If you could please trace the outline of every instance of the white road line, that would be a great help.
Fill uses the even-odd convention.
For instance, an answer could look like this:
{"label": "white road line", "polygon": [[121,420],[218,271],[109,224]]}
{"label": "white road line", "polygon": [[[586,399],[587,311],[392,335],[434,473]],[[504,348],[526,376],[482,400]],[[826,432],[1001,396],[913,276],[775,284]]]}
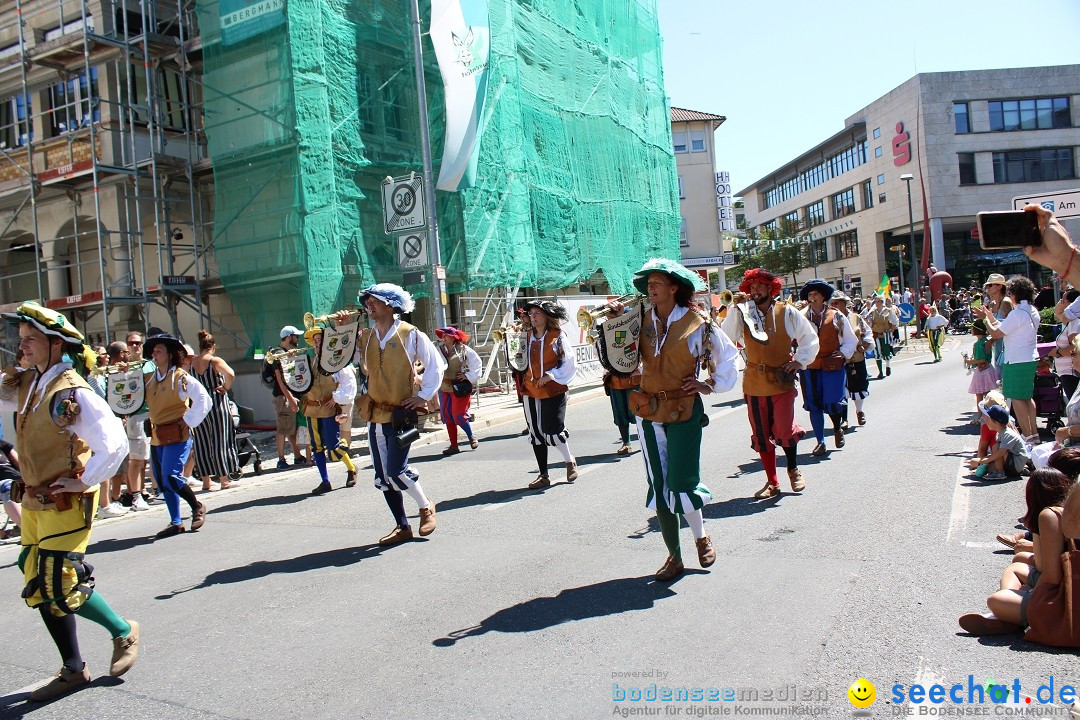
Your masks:
{"label": "white road line", "polygon": [[962,543],[963,546],[971,548],[985,549],[990,548],[1006,549],[1004,545],[996,542],[978,542],[969,541]]}
{"label": "white road line", "polygon": [[[965,482],[970,471],[963,463],[957,470],[948,529],[945,542],[951,542],[961,531],[966,531],[970,509],[970,489]],[[974,448],[968,448],[966,452],[974,452]]]}

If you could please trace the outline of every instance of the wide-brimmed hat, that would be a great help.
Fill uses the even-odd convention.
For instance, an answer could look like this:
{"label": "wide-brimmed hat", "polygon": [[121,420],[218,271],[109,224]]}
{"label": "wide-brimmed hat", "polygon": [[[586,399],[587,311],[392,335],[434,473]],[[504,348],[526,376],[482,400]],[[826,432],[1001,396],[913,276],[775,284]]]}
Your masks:
{"label": "wide-brimmed hat", "polygon": [[774,298],[781,294],[782,290],[782,281],[774,274],[763,268],[753,268],[744,272],[744,276],[739,287],[739,291],[749,295],[751,284],[768,284],[770,287],[770,297]]}
{"label": "wide-brimmed hat", "polygon": [[533,300],[525,303],[522,308],[526,314],[533,308],[537,308],[550,318],[563,321],[568,319],[568,314],[565,308],[554,301],[548,300]]}
{"label": "wide-brimmed hat", "polygon": [[822,294],[826,303],[830,301],[832,296],[836,292],[836,288],[821,278],[814,278],[805,283],[799,293],[800,300],[808,300],[808,293],[815,290]]}
{"label": "wide-brimmed hat", "polygon": [[367,296],[375,297],[401,313],[408,313],[413,311],[415,305],[411,294],[400,286],[390,283],[378,283],[360,291],[358,295],[358,301],[362,306]]}
{"label": "wide-brimmed hat", "polygon": [[184,356],[188,355],[184,345],[179,339],[172,335],[167,333],[161,333],[145,338],[143,346],[143,356],[147,359],[152,359],[153,348],[159,344],[164,344],[170,355],[177,352]]}
{"label": "wide-brimmed hat", "polygon": [[303,334],[304,340],[309,346],[313,344],[313,338],[317,335],[322,335],[325,329],[323,323],[317,323],[306,330]]}
{"label": "wide-brimmed hat", "polygon": [[830,303],[839,302],[851,302],[851,298],[841,291],[838,290],[833,293],[829,300]]}
{"label": "wide-brimmed hat", "polygon": [[984,288],[990,285],[1007,285],[1006,278],[1002,274],[998,273],[993,273],[988,276],[987,281],[983,284],[983,288]]}
{"label": "wide-brimmed hat", "polygon": [[442,338],[448,336],[462,343],[468,343],[469,337],[465,332],[458,328],[451,326],[443,328],[439,328],[434,331],[437,337],[441,339]]}
{"label": "wide-brimmed hat", "polygon": [[693,291],[705,291],[706,287],[700,275],[688,269],[675,261],[659,258],[652,258],[645,263],[640,270],[635,273],[633,279],[633,285],[641,294],[646,294],[648,276],[653,273],[663,273],[676,283],[690,287]]}
{"label": "wide-brimmed hat", "polygon": [[2,313],[3,318],[13,322],[29,324],[47,336],[57,337],[68,344],[82,346],[85,337],[60,313],[31,301],[25,301],[14,312]]}

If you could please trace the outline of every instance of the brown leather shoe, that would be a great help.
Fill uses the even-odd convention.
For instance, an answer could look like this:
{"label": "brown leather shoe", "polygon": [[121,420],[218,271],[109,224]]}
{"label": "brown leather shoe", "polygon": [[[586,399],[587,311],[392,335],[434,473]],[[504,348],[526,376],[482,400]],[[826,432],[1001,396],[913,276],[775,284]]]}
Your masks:
{"label": "brown leather shoe", "polygon": [[1017,633],[1024,629],[1018,625],[995,618],[988,618],[981,614],[975,613],[969,613],[959,617],[959,623],[962,629],[971,634],[978,636]]}
{"label": "brown leather shoe", "polygon": [[789,479],[791,486],[793,492],[802,492],[805,488],[805,481],[800,469],[797,468],[788,472]]}
{"label": "brown leather shoe", "polygon": [[194,531],[199,529],[204,525],[206,516],[206,508],[205,504],[201,503],[192,512],[191,526],[190,530]]}
{"label": "brown leather shoe", "polygon": [[539,489],[549,487],[551,484],[550,480],[547,475],[541,475],[536,479],[528,484],[528,489]]}
{"label": "brown leather shoe", "polygon": [[113,638],[114,647],[110,667],[110,676],[119,677],[126,673],[134,663],[138,655],[139,647],[138,648],[140,628],[139,623],[133,620],[128,621],[131,628],[129,633],[125,638]]}
{"label": "brown leather shoe", "polygon": [[170,523],[162,530],[155,534],[155,539],[163,539],[184,533],[187,529],[182,525],[174,525]]}
{"label": "brown leather shoe", "polygon": [[406,527],[396,526],[392,532],[379,540],[379,546],[391,546],[403,543],[412,540],[414,536],[411,528]]}
{"label": "brown leather shoe", "polygon": [[36,689],[30,693],[29,699],[34,702],[44,702],[75,690],[89,683],[91,678],[88,666],[84,663],[83,669],[79,671],[72,671],[66,668],[62,668],[53,679],[43,686]]}
{"label": "brown leather shoe", "polygon": [[436,515],[436,507],[433,502],[428,508],[419,508],[420,523],[418,531],[420,536],[426,536],[434,532],[437,526]]}
{"label": "brown leather shoe", "polygon": [[770,498],[781,494],[780,488],[776,485],[766,481],[766,484],[758,491],[754,493],[754,498]]}
{"label": "brown leather shoe", "polygon": [[679,577],[684,571],[684,565],[680,558],[669,556],[662,567],[654,575],[655,580],[662,582],[666,582],[671,581]]}
{"label": "brown leather shoe", "polygon": [[349,470],[347,473],[347,477],[345,485],[346,488],[350,488],[355,486],[357,482],[356,480],[355,471]]}
{"label": "brown leather shoe", "polygon": [[629,444],[625,444],[620,446],[616,453],[616,454],[621,455],[626,455],[631,454],[632,448]]}
{"label": "brown leather shoe", "polygon": [[707,568],[714,564],[716,557],[715,550],[710,538],[708,535],[695,541],[697,548],[699,563],[702,568]]}
{"label": "brown leather shoe", "polygon": [[844,447],[845,443],[845,435],[843,427],[837,427],[834,432],[834,444],[837,449]]}
{"label": "brown leather shoe", "polygon": [[857,412],[857,418],[859,426],[863,426],[866,424],[866,420],[865,413],[860,411],[861,412]]}
{"label": "brown leather shoe", "polygon": [[568,463],[566,467],[567,473],[566,479],[568,483],[572,483],[576,481],[578,477],[578,469],[576,463]]}
{"label": "brown leather shoe", "polygon": [[816,457],[824,456],[826,453],[826,447],[824,443],[818,443],[813,450],[811,454]]}

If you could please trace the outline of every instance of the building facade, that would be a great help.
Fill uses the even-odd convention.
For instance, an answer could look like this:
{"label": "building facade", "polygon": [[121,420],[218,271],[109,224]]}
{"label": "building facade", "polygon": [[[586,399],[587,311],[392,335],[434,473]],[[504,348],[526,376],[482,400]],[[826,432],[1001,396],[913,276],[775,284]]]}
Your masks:
{"label": "building facade", "polygon": [[[727,119],[723,116],[674,107],[671,110],[672,141],[677,167],[680,214],[680,250],[682,262],[688,266],[703,270],[714,269],[721,264],[716,260],[724,254],[722,223],[726,218],[734,229],[734,217],[720,218],[720,212],[733,213],[730,204],[730,185],[726,177],[717,172],[714,132]],[[727,208],[719,207],[720,197],[726,198]]]}
{"label": "building facade", "polygon": [[[816,276],[847,285],[852,293],[871,294],[884,273],[896,279],[903,261],[905,286],[911,286],[920,256],[939,269],[952,273],[955,285],[981,284],[988,272],[1023,273],[1029,269],[1020,251],[989,253],[979,248],[974,217],[979,210],[1012,210],[1012,197],[1076,188],[1080,142],[1080,65],[1062,66],[919,74],[847,118],[841,131],[741,191],[748,227],[805,245],[805,268],[797,274],[798,284]],[[909,244],[913,227],[914,249]]]}

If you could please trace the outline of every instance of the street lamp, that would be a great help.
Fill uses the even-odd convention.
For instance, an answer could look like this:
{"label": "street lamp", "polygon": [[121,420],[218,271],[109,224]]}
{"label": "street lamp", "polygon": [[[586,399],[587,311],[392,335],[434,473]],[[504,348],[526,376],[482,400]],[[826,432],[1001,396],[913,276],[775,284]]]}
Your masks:
{"label": "street lamp", "polygon": [[[904,245],[899,243],[889,247],[889,250],[896,252],[898,257],[899,275],[899,290],[901,301],[903,301],[904,291],[904,280],[903,253]],[[908,340],[908,327],[905,322],[904,327],[905,344]],[[917,308],[917,301],[914,303]]]}
{"label": "street lamp", "polygon": [[915,274],[914,303],[917,308],[921,295],[921,283],[920,272],[918,265],[920,256],[916,253],[916,249],[914,244],[913,225],[913,215],[911,189],[911,182],[913,179],[913,175],[909,173],[900,175],[900,179],[906,183],[907,187],[908,206],[909,214],[909,236],[910,246],[913,255],[912,266],[916,271]]}

